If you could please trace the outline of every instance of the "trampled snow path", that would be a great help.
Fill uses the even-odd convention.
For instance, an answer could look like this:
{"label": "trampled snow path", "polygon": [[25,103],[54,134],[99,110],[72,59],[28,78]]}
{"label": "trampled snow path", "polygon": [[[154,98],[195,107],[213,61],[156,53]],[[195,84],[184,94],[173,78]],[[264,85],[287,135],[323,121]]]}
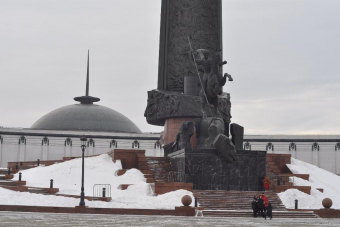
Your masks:
{"label": "trampled snow path", "polygon": [[[306,163],[302,161],[292,158],[291,163],[287,165],[291,171],[295,174],[309,174],[309,181],[297,177],[293,177],[294,185],[299,186],[311,186],[311,196],[296,189],[290,189],[284,192],[278,194],[282,201],[284,205],[288,208],[294,208],[296,198],[298,201],[299,209],[318,209],[323,208],[322,203],[323,198],[330,198],[333,202],[332,208],[336,209],[340,209],[340,176],[337,175],[311,164]],[[323,193],[317,190],[316,188],[320,188],[325,189]]]}
{"label": "trampled snow path", "polygon": [[[123,176],[116,176],[116,171],[122,168],[120,161],[113,163],[111,157],[106,154],[94,157],[89,157],[85,159],[85,182],[84,184],[86,196],[93,196],[93,184],[110,184],[112,201],[110,202],[90,201],[86,201],[86,205],[90,207],[115,208],[132,208],[155,209],[173,209],[177,206],[181,206],[181,198],[185,195],[190,195],[193,197],[191,192],[184,190],[179,190],[154,197],[150,185],[146,183],[144,176],[139,170],[135,169],[128,170]],[[27,186],[42,187],[49,187],[50,178],[54,180],[54,187],[59,188],[61,194],[80,195],[81,179],[81,159],[79,158],[45,167],[41,166],[26,170],[22,170],[22,179],[27,181]],[[27,205],[72,207],[79,204],[79,199],[60,197],[61,196],[32,194],[27,192],[16,192],[0,188],[0,204],[5,205]],[[126,190],[117,189],[120,184],[133,184]],[[15,174],[14,180],[18,180],[18,174]]]}

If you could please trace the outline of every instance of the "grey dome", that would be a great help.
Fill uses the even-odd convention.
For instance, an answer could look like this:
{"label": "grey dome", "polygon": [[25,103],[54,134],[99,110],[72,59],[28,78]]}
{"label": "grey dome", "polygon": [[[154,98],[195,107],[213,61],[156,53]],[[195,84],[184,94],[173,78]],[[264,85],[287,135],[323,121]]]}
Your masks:
{"label": "grey dome", "polygon": [[116,111],[106,107],[98,105],[92,104],[75,104],[62,107],[52,111],[42,117],[36,122],[31,126],[31,129],[52,130],[71,130],[94,131],[112,131],[117,132],[138,133],[142,133],[140,129],[129,119],[120,113]]}

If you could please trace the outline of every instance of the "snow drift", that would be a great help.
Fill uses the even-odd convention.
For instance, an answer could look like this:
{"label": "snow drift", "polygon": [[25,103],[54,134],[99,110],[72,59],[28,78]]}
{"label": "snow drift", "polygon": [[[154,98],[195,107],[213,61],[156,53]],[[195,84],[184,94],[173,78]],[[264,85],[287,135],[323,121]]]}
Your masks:
{"label": "snow drift", "polygon": [[[91,201],[86,201],[86,206],[92,207],[111,208],[130,208],[153,209],[173,209],[177,206],[181,206],[181,198],[185,195],[193,196],[191,192],[184,190],[179,190],[154,197],[152,189],[149,184],[147,184],[144,176],[139,170],[135,169],[128,170],[124,175],[120,176],[116,175],[117,170],[122,169],[120,160],[114,163],[109,155],[105,154],[98,156],[85,158],[85,178],[84,187],[86,196],[93,196],[93,186],[96,184],[111,184],[111,202]],[[59,194],[80,195],[81,181],[81,159],[77,158],[69,161],[48,166],[43,166],[21,171],[22,175],[22,180],[26,180],[26,186],[49,188],[50,179],[54,179],[54,187],[60,189]],[[45,195],[33,194],[26,192],[16,192],[0,188],[0,204],[5,205],[25,205],[48,206],[73,207],[79,205],[79,199],[50,195]],[[119,184],[133,184],[126,190],[119,190]],[[18,180],[18,174],[15,175],[13,180]]]}
{"label": "snow drift", "polygon": [[[333,206],[330,208],[340,209],[340,176],[337,175],[311,164],[306,163],[297,159],[291,158],[291,164],[287,164],[288,168],[295,174],[309,174],[309,181],[296,177],[292,177],[291,181],[292,180],[296,186],[311,186],[311,196],[296,189],[290,189],[284,192],[278,194],[282,201],[284,205],[288,208],[294,208],[296,198],[298,201],[299,209],[318,209],[323,208],[322,203],[323,198],[330,198],[333,202]],[[320,188],[325,189],[323,193],[317,190],[316,188]]]}

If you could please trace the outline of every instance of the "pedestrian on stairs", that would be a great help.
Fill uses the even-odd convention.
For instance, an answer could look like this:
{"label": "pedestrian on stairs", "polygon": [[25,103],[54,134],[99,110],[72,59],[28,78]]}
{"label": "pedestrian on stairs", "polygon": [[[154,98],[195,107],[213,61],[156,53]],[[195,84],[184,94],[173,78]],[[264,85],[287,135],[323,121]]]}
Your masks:
{"label": "pedestrian on stairs", "polygon": [[268,199],[265,195],[263,191],[262,196],[262,198],[264,202],[264,214],[266,211],[266,209],[268,205]]}
{"label": "pedestrian on stairs", "polygon": [[264,211],[263,213],[264,209],[264,202],[262,196],[260,196],[258,200],[258,211],[263,218],[264,216]]}
{"label": "pedestrian on stairs", "polygon": [[255,195],[253,199],[252,204],[253,214],[254,218],[257,217],[258,207],[258,199],[256,195]]}
{"label": "pedestrian on stairs", "polygon": [[271,203],[269,203],[266,210],[265,215],[265,220],[267,216],[270,217],[270,221],[272,218],[272,209],[273,209],[271,205]]}

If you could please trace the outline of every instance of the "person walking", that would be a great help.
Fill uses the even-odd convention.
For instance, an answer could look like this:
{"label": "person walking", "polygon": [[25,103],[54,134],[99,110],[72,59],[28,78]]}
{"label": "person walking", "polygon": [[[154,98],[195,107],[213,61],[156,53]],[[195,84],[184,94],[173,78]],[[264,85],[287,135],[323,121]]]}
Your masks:
{"label": "person walking", "polygon": [[263,191],[262,196],[262,198],[264,202],[264,212],[265,214],[268,204],[268,199],[265,195]]}
{"label": "person walking", "polygon": [[264,212],[263,214],[264,208],[264,202],[262,196],[260,196],[258,200],[258,211],[263,218],[264,216]]}
{"label": "person walking", "polygon": [[271,203],[269,203],[267,207],[265,215],[265,220],[267,216],[270,217],[270,221],[272,218],[272,209],[273,209],[271,205]]}
{"label": "person walking", "polygon": [[255,195],[251,204],[252,206],[254,219],[255,218],[257,217],[258,207],[258,199],[256,195]]}

